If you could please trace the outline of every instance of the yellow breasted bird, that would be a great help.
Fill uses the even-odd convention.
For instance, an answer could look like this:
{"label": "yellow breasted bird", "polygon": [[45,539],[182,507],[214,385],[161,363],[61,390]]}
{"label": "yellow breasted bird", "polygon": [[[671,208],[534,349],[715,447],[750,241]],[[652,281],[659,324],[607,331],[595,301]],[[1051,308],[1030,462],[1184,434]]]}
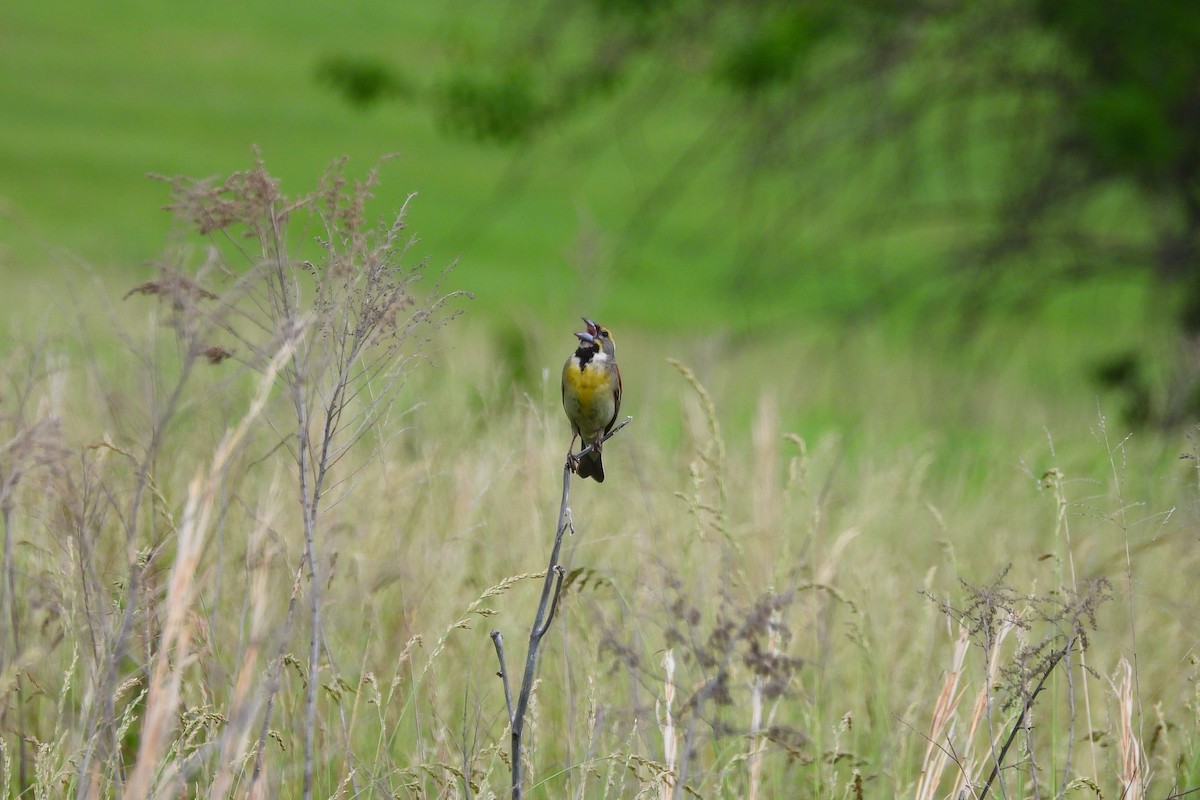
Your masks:
{"label": "yellow breasted bird", "polygon": [[585,445],[593,445],[593,450],[578,459],[571,458],[575,470],[581,478],[591,477],[602,483],[605,477],[601,457],[601,439],[614,425],[620,408],[622,392],[621,378],[615,355],[615,343],[607,328],[583,317],[588,330],[574,334],[579,340],[579,346],[564,366],[562,376],[562,394],[564,408],[573,430],[570,453],[578,436]]}

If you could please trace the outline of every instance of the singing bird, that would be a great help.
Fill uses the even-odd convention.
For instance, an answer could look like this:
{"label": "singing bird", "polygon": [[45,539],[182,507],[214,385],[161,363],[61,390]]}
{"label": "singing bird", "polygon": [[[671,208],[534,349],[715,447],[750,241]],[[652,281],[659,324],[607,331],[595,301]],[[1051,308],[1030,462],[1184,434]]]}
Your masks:
{"label": "singing bird", "polygon": [[601,439],[614,425],[621,405],[622,389],[621,378],[615,355],[615,344],[609,329],[584,317],[587,331],[575,333],[580,345],[565,363],[562,375],[562,395],[564,408],[573,430],[570,453],[578,436],[584,445],[593,445],[593,450],[577,459],[569,455],[573,468],[581,478],[591,477],[602,483],[605,477],[601,457]]}

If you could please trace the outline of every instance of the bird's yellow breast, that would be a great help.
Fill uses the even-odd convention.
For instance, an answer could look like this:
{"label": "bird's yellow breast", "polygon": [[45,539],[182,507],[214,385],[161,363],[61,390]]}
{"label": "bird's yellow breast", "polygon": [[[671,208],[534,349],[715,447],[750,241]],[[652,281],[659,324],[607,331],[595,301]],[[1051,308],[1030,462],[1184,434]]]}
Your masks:
{"label": "bird's yellow breast", "polygon": [[565,379],[576,394],[578,401],[582,404],[590,404],[596,391],[602,389],[608,390],[610,380],[606,371],[599,365],[593,364],[588,368],[581,369],[576,360],[572,359],[565,367]]}
{"label": "bird's yellow breast", "polygon": [[579,433],[586,438],[592,438],[599,434],[616,413],[612,378],[603,361],[594,360],[581,369],[577,358],[571,358],[563,368],[563,401],[567,415]]}

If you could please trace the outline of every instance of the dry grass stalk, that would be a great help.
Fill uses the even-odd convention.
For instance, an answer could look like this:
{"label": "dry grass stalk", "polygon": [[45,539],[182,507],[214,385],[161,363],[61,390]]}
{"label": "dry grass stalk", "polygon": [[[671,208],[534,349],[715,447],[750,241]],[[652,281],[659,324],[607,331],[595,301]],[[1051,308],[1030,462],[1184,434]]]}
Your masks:
{"label": "dry grass stalk", "polygon": [[1145,772],[1145,756],[1135,729],[1135,679],[1133,667],[1127,659],[1122,658],[1118,666],[1118,676],[1115,686],[1118,708],[1118,740],[1119,756],[1118,777],[1121,788],[1121,797],[1127,800],[1144,800]]}
{"label": "dry grass stalk", "polygon": [[[761,777],[762,761],[767,749],[767,740],[763,733],[763,717],[767,680],[762,674],[756,674],[753,680],[751,695],[750,748],[747,756],[749,769],[748,782],[748,800],[757,800],[761,786]],[[780,631],[782,627],[782,620],[778,608],[771,612],[768,628],[767,658],[774,661],[780,654]]]}
{"label": "dry grass stalk", "polygon": [[[1042,474],[1042,487],[1050,489],[1053,493],[1056,505],[1056,533],[1061,536],[1069,570],[1072,590],[1078,593],[1080,588],[1076,570],[1074,550],[1071,539],[1069,505],[1066,493],[1065,476],[1059,468],[1053,468]],[[1089,731],[1095,730],[1091,708],[1089,683],[1085,680],[1081,683],[1084,703],[1085,721]],[[1095,737],[1088,737],[1093,773],[1099,775],[1099,757],[1097,751],[1097,743]],[[1078,655],[1080,668],[1085,675],[1088,671],[1086,650],[1081,650]],[[1067,761],[1068,767],[1070,762],[1070,751],[1068,751]],[[1068,745],[1074,737],[1072,732]]]}
{"label": "dry grass stalk", "polygon": [[189,486],[188,497],[178,531],[177,553],[171,570],[166,597],[167,616],[162,635],[163,644],[155,654],[139,741],[137,759],[126,787],[125,798],[132,800],[150,796],[152,777],[162,772],[155,796],[173,793],[175,769],[164,769],[159,760],[168,750],[177,717],[183,675],[192,662],[190,647],[192,628],[189,620],[197,595],[196,576],[202,548],[229,464],[236,450],[265,406],[279,371],[295,350],[289,342],[278,352],[265,371],[248,412],[234,429],[228,432],[219,445],[206,475],[196,476]]}
{"label": "dry grass stalk", "polygon": [[659,793],[661,800],[670,800],[674,797],[677,777],[676,764],[678,742],[673,715],[673,707],[676,689],[674,681],[675,669],[675,657],[672,649],[668,648],[665,652],[661,661],[664,672],[663,697],[655,704],[658,715],[658,723],[663,742],[663,759],[665,767],[662,777]]}
{"label": "dry grass stalk", "polygon": [[779,529],[782,521],[782,504],[780,483],[778,477],[780,473],[780,417],[778,404],[773,395],[764,392],[760,397],[752,424],[753,475],[751,511],[755,527],[765,534]]}
{"label": "dry grass stalk", "polygon": [[940,692],[934,706],[921,773],[921,778],[914,795],[917,800],[933,800],[947,762],[950,758],[954,735],[953,723],[962,694],[959,686],[966,655],[970,646],[970,631],[960,627],[960,633],[954,645],[950,669],[946,675]]}
{"label": "dry grass stalk", "polygon": [[220,753],[210,795],[217,798],[228,796],[230,787],[237,776],[236,768],[250,753],[250,736],[256,711],[261,707],[263,698],[254,691],[260,670],[259,663],[262,648],[268,634],[268,560],[265,550],[267,537],[280,506],[280,487],[276,479],[268,491],[251,537],[248,552],[255,554],[249,581],[250,635],[239,666],[227,715],[230,724],[222,731]]}
{"label": "dry grass stalk", "polygon": [[[959,758],[960,775],[952,796],[956,798],[967,796],[968,791],[973,794],[972,787],[978,782],[982,761],[975,757],[975,748],[976,736],[988,713],[992,687],[998,681],[1001,670],[1001,649],[1006,638],[1016,628],[1015,621],[1005,619],[997,628],[995,640],[988,655],[987,670],[976,697],[966,736],[963,741],[962,751]],[[998,744],[1001,734],[996,734],[996,741],[990,743],[993,750]]]}

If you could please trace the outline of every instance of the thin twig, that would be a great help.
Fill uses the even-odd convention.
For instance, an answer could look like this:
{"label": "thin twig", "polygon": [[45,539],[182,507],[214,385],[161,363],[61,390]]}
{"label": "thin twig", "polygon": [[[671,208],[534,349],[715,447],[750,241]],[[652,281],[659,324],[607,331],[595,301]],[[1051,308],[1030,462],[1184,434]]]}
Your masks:
{"label": "thin twig", "polygon": [[502,681],[503,689],[505,697],[510,727],[513,722],[513,706],[510,686],[503,646],[503,637],[499,630],[493,629],[490,634],[495,648],[500,668],[498,674]]}
{"label": "thin twig", "polygon": [[539,636],[543,636],[547,632],[553,621],[558,605],[561,594],[561,589],[565,574],[565,569],[559,564],[555,564],[554,569],[557,578],[553,594],[550,609],[544,622],[540,629]]}

